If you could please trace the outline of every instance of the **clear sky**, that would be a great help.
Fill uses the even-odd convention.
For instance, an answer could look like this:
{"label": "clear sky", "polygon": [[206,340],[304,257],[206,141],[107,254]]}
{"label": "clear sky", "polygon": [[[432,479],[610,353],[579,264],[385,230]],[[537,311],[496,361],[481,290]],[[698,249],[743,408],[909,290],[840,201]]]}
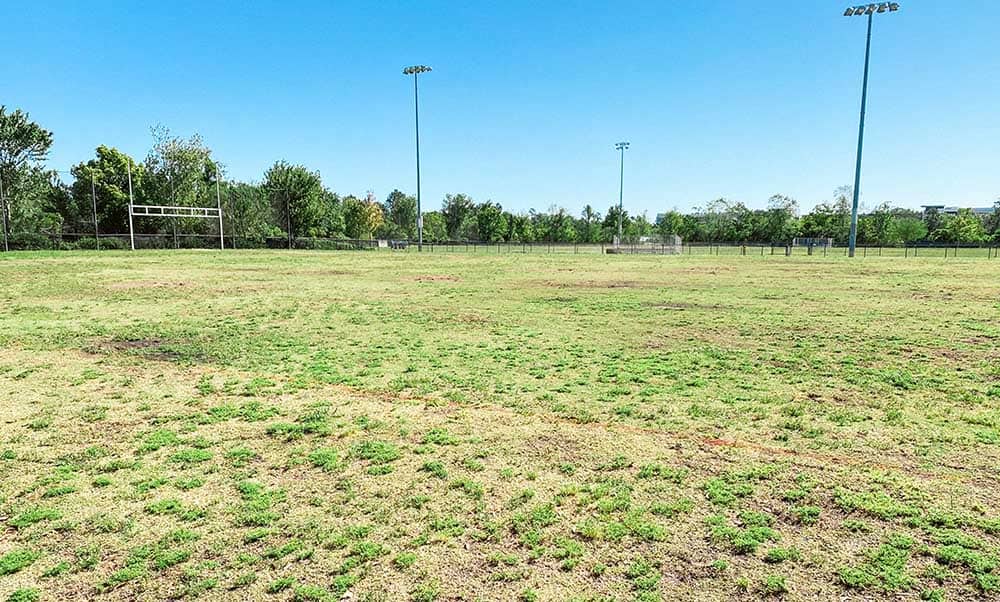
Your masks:
{"label": "clear sky", "polygon": [[[633,212],[691,208],[721,196],[761,208],[774,192],[793,196],[806,208],[829,198],[836,187],[853,181],[866,19],[841,16],[847,3],[836,0],[753,0],[613,2],[465,1],[65,2],[1,2],[0,103],[23,109],[56,135],[50,166],[61,170],[91,156],[96,145],[108,144],[142,159],[151,145],[149,127],[160,122],[180,136],[200,133],[233,178],[257,181],[272,162],[282,158],[320,171],[325,184],[341,194],[415,189],[412,80],[401,75],[403,66],[423,63],[435,69],[420,80],[423,199],[427,210],[436,208],[446,192],[462,192],[521,211],[558,204],[576,213],[588,202],[603,212],[618,196],[618,139],[631,141],[625,164],[625,205]],[[876,16],[862,192],[866,207],[885,201],[912,207],[931,202],[989,206],[1000,194],[1000,1],[901,0],[900,12]]]}

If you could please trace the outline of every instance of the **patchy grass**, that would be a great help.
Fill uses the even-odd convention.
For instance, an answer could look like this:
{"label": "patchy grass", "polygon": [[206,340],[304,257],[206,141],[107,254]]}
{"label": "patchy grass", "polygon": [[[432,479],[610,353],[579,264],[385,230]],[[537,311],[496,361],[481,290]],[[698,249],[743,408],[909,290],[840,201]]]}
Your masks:
{"label": "patchy grass", "polygon": [[1000,452],[1000,263],[978,260],[704,257],[494,256],[490,255],[242,252],[15,254],[0,257],[0,400],[0,592],[0,600],[67,599],[425,600],[784,599],[989,599],[1000,595],[1000,492],[994,475]]}

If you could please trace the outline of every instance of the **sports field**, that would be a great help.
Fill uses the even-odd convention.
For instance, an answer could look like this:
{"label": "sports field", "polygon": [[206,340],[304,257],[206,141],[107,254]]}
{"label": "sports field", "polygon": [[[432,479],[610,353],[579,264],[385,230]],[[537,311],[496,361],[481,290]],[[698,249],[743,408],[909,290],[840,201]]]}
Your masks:
{"label": "sports field", "polygon": [[1000,261],[987,259],[548,255],[480,255],[373,252],[180,252],[16,254],[0,258],[0,599],[43,600],[204,598],[266,600],[723,600],[783,596],[790,600],[893,599],[964,600],[1000,597]]}

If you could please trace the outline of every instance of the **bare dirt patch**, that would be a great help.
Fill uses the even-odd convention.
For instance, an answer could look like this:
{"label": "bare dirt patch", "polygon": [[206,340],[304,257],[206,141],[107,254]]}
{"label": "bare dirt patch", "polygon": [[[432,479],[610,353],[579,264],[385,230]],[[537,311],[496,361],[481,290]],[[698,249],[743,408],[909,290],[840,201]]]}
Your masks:
{"label": "bare dirt patch", "polygon": [[450,275],[421,275],[410,278],[410,280],[418,282],[459,282],[460,278]]}
{"label": "bare dirt patch", "polygon": [[84,349],[88,353],[96,355],[127,354],[140,355],[145,359],[168,362],[176,362],[182,359],[182,354],[165,348],[173,342],[157,338],[142,338],[138,339],[116,340],[106,340]]}
{"label": "bare dirt patch", "polygon": [[648,286],[637,281],[600,281],[590,280],[575,282],[559,282],[550,280],[542,283],[544,286],[563,289],[568,288],[610,289],[617,289],[622,288],[626,289],[641,288]]}
{"label": "bare dirt patch", "polygon": [[195,287],[194,283],[181,281],[176,282],[142,280],[140,281],[133,281],[108,284],[109,289],[115,290],[154,289],[170,289],[190,287]]}
{"label": "bare dirt patch", "polygon": [[690,310],[708,310],[715,311],[725,309],[725,307],[717,304],[703,304],[684,302],[673,302],[669,303],[651,303],[647,306],[654,309],[673,310],[679,311]]}

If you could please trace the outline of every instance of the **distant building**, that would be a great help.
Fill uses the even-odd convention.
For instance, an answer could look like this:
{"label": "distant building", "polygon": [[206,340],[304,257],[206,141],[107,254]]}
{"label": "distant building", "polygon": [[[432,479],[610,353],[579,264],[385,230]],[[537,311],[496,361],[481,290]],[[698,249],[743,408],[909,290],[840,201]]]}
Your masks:
{"label": "distant building", "polygon": [[[923,205],[922,208],[925,215],[931,211],[936,211],[940,214],[945,215],[957,215],[961,209],[965,209],[964,207],[941,205]],[[990,215],[995,212],[995,207],[982,207],[974,208],[969,208],[974,215],[983,216]]]}

